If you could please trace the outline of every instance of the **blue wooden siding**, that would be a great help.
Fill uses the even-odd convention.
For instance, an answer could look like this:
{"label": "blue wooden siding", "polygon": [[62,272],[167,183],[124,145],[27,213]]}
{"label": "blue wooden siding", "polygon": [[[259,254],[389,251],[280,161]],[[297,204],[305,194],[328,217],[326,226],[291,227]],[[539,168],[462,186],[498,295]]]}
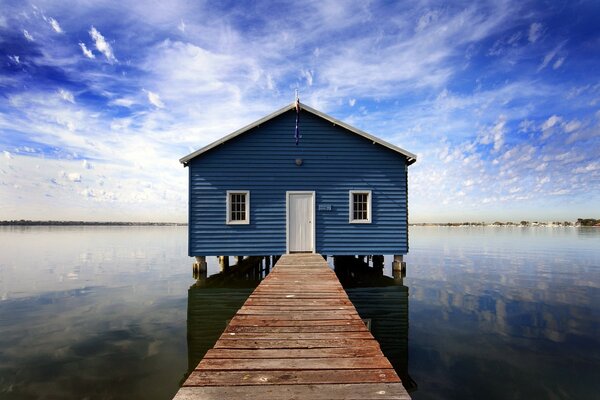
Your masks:
{"label": "blue wooden siding", "polygon": [[[189,161],[189,255],[258,255],[281,254],[286,253],[286,191],[316,191],[316,252],[329,255],[378,254],[404,254],[408,252],[407,206],[407,164],[404,156],[307,112],[301,114],[301,140],[297,147],[294,140],[295,112],[289,111]],[[226,225],[226,190],[250,190],[250,225]],[[372,190],[372,224],[349,224],[349,190]],[[330,205],[332,210],[320,211],[319,205]],[[299,157],[304,161],[300,167],[294,163]]]}

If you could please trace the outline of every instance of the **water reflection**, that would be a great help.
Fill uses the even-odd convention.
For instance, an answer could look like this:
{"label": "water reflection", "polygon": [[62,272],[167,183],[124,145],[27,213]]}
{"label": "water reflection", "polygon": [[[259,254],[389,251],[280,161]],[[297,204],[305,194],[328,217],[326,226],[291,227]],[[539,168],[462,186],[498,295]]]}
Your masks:
{"label": "water reflection", "polygon": [[181,382],[181,385],[204,356],[208,350],[212,348],[227,325],[227,321],[231,319],[264,277],[269,273],[271,260],[261,257],[250,257],[240,261],[236,265],[229,266],[219,273],[209,276],[204,272],[195,276],[196,281],[188,290],[187,325],[188,369]]}
{"label": "water reflection", "polygon": [[[418,383],[418,390],[411,394],[413,399],[597,399],[600,357],[600,228],[482,228],[410,227],[411,246],[406,277],[396,276],[398,288],[393,287],[390,257],[366,274],[345,271],[356,280],[348,292],[376,292],[375,306],[361,307],[361,299],[353,298],[360,312],[373,319],[373,331],[401,376],[406,360],[392,352],[409,354],[407,371]],[[215,341],[229,316],[239,307],[231,299],[248,294],[264,274],[249,271],[247,288],[230,288],[224,273],[219,279],[200,275],[191,289],[191,260],[187,255],[187,227],[28,227],[16,229],[0,227],[0,399],[46,399],[117,398],[171,399],[188,367],[194,364]],[[208,258],[208,276],[219,272],[218,259]],[[410,328],[401,322],[405,303],[410,315]],[[219,332],[209,339],[212,323]],[[221,294],[201,296],[208,291]]]}
{"label": "water reflection", "polygon": [[600,231],[569,228],[515,229],[471,229],[423,228],[412,231],[419,240],[414,240],[408,260],[410,264],[406,281],[411,290],[411,314],[410,369],[421,387],[413,399],[440,398],[485,398],[489,399],[524,398],[590,399],[598,397],[597,373],[600,361]]}
{"label": "water reflection", "polygon": [[[395,370],[402,380],[404,387],[410,392],[414,392],[417,388],[417,384],[411,377],[408,370],[409,296],[409,289],[403,283],[404,274],[399,271],[393,271],[393,277],[384,275],[384,257],[374,256],[367,258],[341,257],[334,257],[334,266],[335,272],[361,317],[370,320],[372,334],[378,341],[384,354],[390,361]],[[368,266],[370,261],[372,266]]]}

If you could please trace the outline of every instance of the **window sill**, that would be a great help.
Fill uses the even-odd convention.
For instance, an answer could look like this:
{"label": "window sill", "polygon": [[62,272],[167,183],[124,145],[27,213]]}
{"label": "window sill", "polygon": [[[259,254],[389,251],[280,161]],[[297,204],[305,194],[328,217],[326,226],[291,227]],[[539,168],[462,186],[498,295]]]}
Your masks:
{"label": "window sill", "polygon": [[249,225],[249,221],[228,221],[227,220],[226,225]]}

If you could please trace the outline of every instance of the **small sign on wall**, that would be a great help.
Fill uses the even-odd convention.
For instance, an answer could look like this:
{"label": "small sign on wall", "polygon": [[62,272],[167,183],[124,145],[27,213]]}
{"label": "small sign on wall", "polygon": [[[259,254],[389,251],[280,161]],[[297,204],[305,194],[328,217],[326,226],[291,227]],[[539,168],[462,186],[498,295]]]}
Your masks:
{"label": "small sign on wall", "polygon": [[332,209],[332,205],[330,204],[319,204],[318,209],[320,211],[331,211]]}

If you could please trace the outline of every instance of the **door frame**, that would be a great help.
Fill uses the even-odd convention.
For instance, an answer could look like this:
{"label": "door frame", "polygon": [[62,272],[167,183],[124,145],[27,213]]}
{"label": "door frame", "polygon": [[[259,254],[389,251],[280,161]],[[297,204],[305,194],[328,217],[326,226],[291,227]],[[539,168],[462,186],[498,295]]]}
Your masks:
{"label": "door frame", "polygon": [[289,232],[290,224],[290,195],[299,194],[310,194],[312,197],[312,240],[310,253],[316,253],[316,191],[286,191],[286,253],[289,254],[290,252],[289,242],[290,236]]}

